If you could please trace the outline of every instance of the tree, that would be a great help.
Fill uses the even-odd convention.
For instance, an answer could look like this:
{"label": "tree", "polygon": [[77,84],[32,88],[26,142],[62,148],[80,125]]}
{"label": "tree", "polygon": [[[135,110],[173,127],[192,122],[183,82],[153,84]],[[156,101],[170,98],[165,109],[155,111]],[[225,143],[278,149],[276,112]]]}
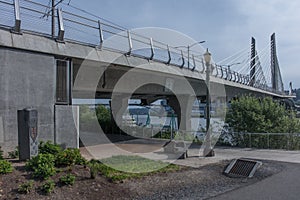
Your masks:
{"label": "tree", "polygon": [[295,112],[285,109],[285,107],[274,101],[270,97],[264,98],[259,99],[251,96],[244,96],[240,98],[231,102],[231,107],[226,117],[226,122],[237,132],[262,133],[292,133],[300,131],[300,122],[295,116]]}

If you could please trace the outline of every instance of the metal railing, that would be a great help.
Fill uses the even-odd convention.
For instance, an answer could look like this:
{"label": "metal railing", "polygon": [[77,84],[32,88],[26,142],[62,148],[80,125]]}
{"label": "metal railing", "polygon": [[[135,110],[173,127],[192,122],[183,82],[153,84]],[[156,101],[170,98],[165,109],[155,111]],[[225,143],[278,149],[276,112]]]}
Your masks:
{"label": "metal railing", "polygon": [[[107,23],[99,18],[93,18],[75,13],[61,8],[57,8],[54,17],[55,23],[52,24],[52,6],[46,5],[30,0],[0,0],[0,27],[9,28],[15,33],[29,32],[37,34],[42,34],[54,38],[59,42],[68,41],[96,47],[100,49],[106,49],[120,52],[129,55],[165,63],[198,72],[205,73],[205,65],[202,56],[198,57],[190,53],[164,43],[120,27],[114,24]],[[219,78],[245,85],[250,85],[250,79],[249,75],[241,74],[220,65],[214,63],[212,66],[212,75]],[[254,84],[255,87],[265,90],[269,90],[266,85]],[[51,35],[52,25],[55,25],[56,35]]]}
{"label": "metal railing", "polygon": [[300,150],[300,134],[298,133],[227,133],[220,136],[218,144],[221,145],[227,145],[245,148],[269,149],[273,149],[296,150]]}

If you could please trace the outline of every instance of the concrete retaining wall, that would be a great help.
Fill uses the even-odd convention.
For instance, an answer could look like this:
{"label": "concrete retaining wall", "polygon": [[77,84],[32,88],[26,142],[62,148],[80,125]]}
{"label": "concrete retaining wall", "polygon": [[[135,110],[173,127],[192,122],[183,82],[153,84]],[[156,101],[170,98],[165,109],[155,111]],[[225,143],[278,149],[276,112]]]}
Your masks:
{"label": "concrete retaining wall", "polygon": [[60,144],[64,147],[69,148],[79,148],[79,106],[72,106],[56,105],[55,108],[55,143]]}
{"label": "concrete retaining wall", "polygon": [[0,145],[4,151],[11,151],[17,146],[18,142],[17,110],[23,109],[28,107],[32,107],[38,109],[38,129],[39,139],[54,141],[54,116],[55,94],[55,61],[54,56],[12,49],[4,48],[0,47]]}

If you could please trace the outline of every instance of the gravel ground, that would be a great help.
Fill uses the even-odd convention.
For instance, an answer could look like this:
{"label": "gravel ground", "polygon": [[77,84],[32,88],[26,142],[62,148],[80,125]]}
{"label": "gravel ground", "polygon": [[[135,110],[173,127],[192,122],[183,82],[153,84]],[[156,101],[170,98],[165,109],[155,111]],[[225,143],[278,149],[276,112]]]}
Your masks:
{"label": "gravel ground", "polygon": [[[280,172],[287,167],[283,163],[271,161],[263,161],[262,167],[258,169],[254,177],[250,179],[244,178],[229,178],[222,174],[223,170],[230,161],[223,161],[218,163],[212,164],[197,168],[184,167],[179,171],[174,172],[153,174],[142,178],[126,180],[118,183],[113,183],[100,175],[95,179],[90,179],[88,170],[81,166],[71,169],[76,176],[76,181],[74,186],[70,187],[63,187],[57,186],[52,194],[48,196],[41,194],[38,189],[42,182],[35,182],[35,189],[27,195],[21,195],[17,193],[18,185],[27,181],[30,176],[24,169],[24,163],[15,163],[16,170],[12,174],[0,175],[0,199],[56,199],[84,200],[113,199],[134,199],[138,200],[165,199],[206,199],[231,191],[235,189],[253,184],[272,175]],[[57,181],[62,174],[52,177],[53,180]]]}
{"label": "gravel ground", "polygon": [[207,199],[232,190],[252,184],[279,172],[284,169],[284,165],[281,163],[270,161],[263,161],[262,167],[258,169],[254,177],[250,179],[246,178],[230,178],[222,174],[223,170],[230,161],[223,161],[219,163],[208,165],[197,169],[191,168],[182,171],[166,174],[162,174],[159,176],[151,176],[136,180],[129,180],[124,183],[128,188],[136,199],[143,199],[147,200],[158,199]]}

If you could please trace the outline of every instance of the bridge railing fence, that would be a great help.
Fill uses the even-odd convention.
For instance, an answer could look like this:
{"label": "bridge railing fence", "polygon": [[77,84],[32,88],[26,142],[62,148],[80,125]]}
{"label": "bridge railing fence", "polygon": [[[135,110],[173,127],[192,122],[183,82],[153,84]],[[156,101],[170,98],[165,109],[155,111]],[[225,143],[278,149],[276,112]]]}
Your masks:
{"label": "bridge railing fence", "polygon": [[[127,55],[131,55],[172,65],[198,72],[205,73],[205,66],[202,55],[194,55],[192,51],[188,52],[187,49],[179,49],[164,43],[126,29],[112,23],[109,23],[99,18],[82,15],[81,13],[69,11],[68,9],[57,8],[54,13],[54,22],[55,34],[52,36],[52,8],[50,4],[46,5],[32,0],[0,0],[0,27],[10,28],[13,32],[29,32],[43,35],[54,38],[61,42],[66,41],[80,43],[101,49],[103,48],[123,53]],[[250,81],[248,75],[240,74],[223,66],[213,63],[212,76],[249,86]],[[252,86],[269,91],[269,88],[258,83]],[[270,91],[273,92],[279,93],[276,91]]]}

